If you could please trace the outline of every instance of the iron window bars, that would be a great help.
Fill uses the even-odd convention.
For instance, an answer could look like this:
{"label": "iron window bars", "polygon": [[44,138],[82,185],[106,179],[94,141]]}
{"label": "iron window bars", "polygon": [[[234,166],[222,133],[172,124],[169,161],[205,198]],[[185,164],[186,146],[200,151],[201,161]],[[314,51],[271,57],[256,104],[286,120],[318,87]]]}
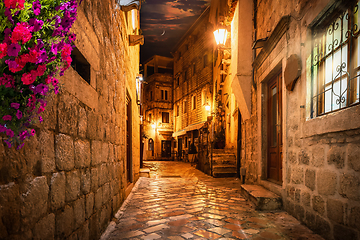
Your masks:
{"label": "iron window bars", "polygon": [[311,88],[311,118],[339,110],[359,103],[360,75],[360,51],[359,24],[360,20],[359,1],[344,12],[338,13],[334,16],[334,11],[329,11],[325,14],[320,23],[313,28],[312,55],[312,62],[311,73],[312,77]]}

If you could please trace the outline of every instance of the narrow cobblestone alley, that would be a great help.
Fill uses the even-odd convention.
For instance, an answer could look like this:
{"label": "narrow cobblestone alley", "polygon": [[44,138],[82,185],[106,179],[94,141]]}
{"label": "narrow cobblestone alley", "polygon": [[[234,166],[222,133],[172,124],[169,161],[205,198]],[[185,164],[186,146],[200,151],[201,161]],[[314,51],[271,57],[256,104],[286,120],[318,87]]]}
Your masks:
{"label": "narrow cobblestone alley", "polygon": [[213,178],[202,173],[188,163],[178,162],[152,162],[145,162],[146,167],[151,168],[150,178],[140,178],[133,190],[117,214],[117,219],[111,222],[101,240],[130,239],[169,239],[173,240],[188,239],[252,239],[256,240],[267,239],[323,239],[299,223],[295,218],[282,211],[272,212],[258,212],[252,209],[240,194],[240,180],[232,178]]}

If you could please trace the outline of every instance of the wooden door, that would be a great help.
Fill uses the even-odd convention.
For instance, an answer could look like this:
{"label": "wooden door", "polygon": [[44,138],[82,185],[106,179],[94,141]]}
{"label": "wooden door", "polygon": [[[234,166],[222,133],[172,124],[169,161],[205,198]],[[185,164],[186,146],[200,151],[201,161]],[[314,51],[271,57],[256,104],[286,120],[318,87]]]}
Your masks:
{"label": "wooden door", "polygon": [[278,73],[268,84],[268,116],[267,120],[268,122],[268,129],[267,133],[268,137],[268,148],[267,169],[268,179],[277,183],[282,184],[282,121],[282,103],[281,84],[282,80],[281,73]]}
{"label": "wooden door", "polygon": [[162,152],[161,153],[161,157],[166,158],[170,158],[171,156],[171,141],[166,140],[162,140],[161,143],[162,147],[161,145]]}

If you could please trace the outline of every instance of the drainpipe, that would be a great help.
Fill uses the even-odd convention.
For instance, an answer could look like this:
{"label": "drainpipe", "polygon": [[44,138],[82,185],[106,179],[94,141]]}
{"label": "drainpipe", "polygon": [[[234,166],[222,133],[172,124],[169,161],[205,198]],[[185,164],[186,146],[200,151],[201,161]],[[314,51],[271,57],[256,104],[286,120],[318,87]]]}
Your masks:
{"label": "drainpipe", "polygon": [[[257,38],[257,0],[253,0],[254,14],[253,20],[254,36],[254,41],[252,42],[256,42]],[[252,84],[255,90],[257,89],[257,87],[255,81],[255,71],[253,67],[252,69]],[[253,49],[253,63],[256,57],[256,49]]]}
{"label": "drainpipe", "polygon": [[237,144],[237,178],[241,179],[240,173],[241,163],[241,151],[242,133],[242,124],[241,126],[242,119],[240,110],[238,110],[238,123]]}

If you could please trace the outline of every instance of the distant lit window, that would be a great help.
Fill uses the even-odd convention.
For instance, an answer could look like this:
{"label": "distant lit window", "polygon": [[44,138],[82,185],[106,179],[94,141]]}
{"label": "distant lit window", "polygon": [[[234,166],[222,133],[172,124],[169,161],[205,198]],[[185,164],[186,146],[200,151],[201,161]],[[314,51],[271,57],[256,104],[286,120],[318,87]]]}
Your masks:
{"label": "distant lit window", "polygon": [[169,113],[167,112],[162,112],[162,123],[169,123]]}
{"label": "distant lit window", "polygon": [[152,120],[152,114],[150,112],[148,115],[148,121],[151,122]]}
{"label": "distant lit window", "polygon": [[207,102],[207,94],[206,89],[203,89],[202,92],[201,96],[202,94],[202,105],[205,105]]}
{"label": "distant lit window", "polygon": [[184,101],[183,104],[183,113],[186,113],[187,111],[187,101]]}
{"label": "distant lit window", "polygon": [[196,73],[196,63],[194,63],[193,66],[193,77]]}
{"label": "distant lit window", "polygon": [[89,63],[79,50],[75,47],[72,52],[71,55],[72,60],[71,65],[72,67],[85,81],[90,84],[90,65]]}
{"label": "distant lit window", "polygon": [[179,116],[180,108],[179,104],[177,104],[176,107],[176,116]]}
{"label": "distant lit window", "polygon": [[192,98],[192,108],[193,110],[196,109],[196,95],[193,95]]}

